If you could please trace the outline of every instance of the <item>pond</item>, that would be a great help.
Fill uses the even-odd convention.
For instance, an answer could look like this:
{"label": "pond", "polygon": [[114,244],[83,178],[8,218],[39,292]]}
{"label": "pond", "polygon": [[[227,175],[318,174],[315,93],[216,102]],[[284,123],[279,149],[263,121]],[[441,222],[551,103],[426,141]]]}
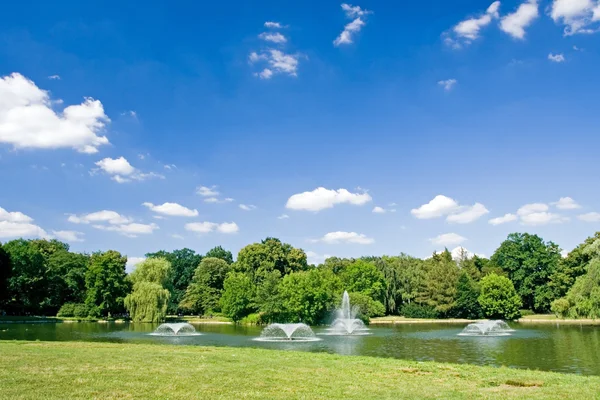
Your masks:
{"label": "pond", "polygon": [[263,327],[220,324],[193,324],[201,336],[150,336],[159,324],[126,323],[36,323],[0,324],[0,340],[87,341],[122,343],[147,343],[213,346],[254,347],[274,349],[399,358],[421,361],[433,361],[534,369],[590,375],[600,375],[600,327],[510,324],[515,331],[508,336],[485,337],[457,336],[466,325],[430,324],[399,324],[387,326],[370,326],[369,336],[327,336],[324,327],[313,327],[314,331],[321,340],[312,342],[261,342],[252,340],[260,335]]}

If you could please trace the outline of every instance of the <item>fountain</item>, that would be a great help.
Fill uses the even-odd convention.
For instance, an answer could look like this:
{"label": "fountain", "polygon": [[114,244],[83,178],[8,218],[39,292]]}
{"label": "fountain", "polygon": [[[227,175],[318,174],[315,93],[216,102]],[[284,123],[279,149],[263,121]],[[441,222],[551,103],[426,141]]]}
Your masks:
{"label": "fountain", "polygon": [[356,318],[358,311],[358,307],[351,307],[348,293],[345,291],[343,295],[341,308],[336,311],[337,317],[333,322],[330,328],[327,329],[327,335],[365,335],[369,334],[368,331],[362,320]]}
{"label": "fountain", "polygon": [[202,334],[195,330],[194,326],[188,323],[163,323],[152,333],[149,335],[160,336],[197,336]]}
{"label": "fountain", "polygon": [[469,324],[462,332],[457,335],[461,336],[508,336],[514,331],[505,321],[499,320],[488,320]]}
{"label": "fountain", "polygon": [[302,323],[290,323],[284,324],[278,323],[274,323],[269,325],[262,331],[261,336],[255,339],[256,341],[274,342],[283,341],[306,342],[320,340],[315,335],[311,328],[307,325]]}

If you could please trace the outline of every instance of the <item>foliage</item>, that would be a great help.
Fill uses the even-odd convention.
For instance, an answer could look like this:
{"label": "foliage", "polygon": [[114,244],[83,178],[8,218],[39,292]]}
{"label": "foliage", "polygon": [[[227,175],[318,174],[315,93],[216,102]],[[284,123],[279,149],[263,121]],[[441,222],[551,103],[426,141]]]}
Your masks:
{"label": "foliage", "polygon": [[237,322],[252,312],[251,304],[253,296],[253,285],[251,280],[246,274],[238,272],[230,272],[227,276],[223,284],[223,291],[220,300],[221,309],[224,315],[230,318],[235,322]]}
{"label": "foliage", "polygon": [[4,309],[9,298],[9,289],[10,279],[12,271],[12,267],[10,257],[8,253],[4,249],[0,242],[0,311]]}
{"label": "foliage", "polygon": [[341,274],[345,270],[348,265],[352,264],[356,260],[352,259],[334,257],[330,257],[325,260],[323,265],[319,268],[325,269],[329,269],[335,274]]}
{"label": "foliage", "polygon": [[384,306],[380,301],[374,300],[369,296],[361,292],[349,292],[350,301],[351,305],[358,308],[358,318],[362,319],[363,321],[368,322],[370,318],[384,316],[386,310]]}
{"label": "foliage", "polygon": [[292,247],[290,244],[282,243],[279,239],[273,238],[267,238],[260,243],[255,243],[247,246],[240,250],[235,265],[236,270],[247,274],[252,277],[254,282],[259,282],[269,272],[275,270],[279,271],[282,276],[294,272],[306,270],[307,266],[306,255],[303,250]]}
{"label": "foliage", "polygon": [[244,325],[261,325],[269,322],[271,321],[266,321],[262,318],[262,314],[260,313],[252,313],[240,319],[240,323]]}
{"label": "foliage", "polygon": [[222,247],[220,246],[216,246],[207,252],[204,257],[207,258],[216,258],[220,259],[224,261],[228,264],[233,264],[233,257],[231,252],[226,250]]}
{"label": "foliage", "polygon": [[349,264],[341,274],[341,278],[344,289],[349,292],[362,293],[370,297],[374,300],[380,301],[383,300],[386,283],[384,279],[384,276],[373,263],[362,260],[357,260],[350,264]]}
{"label": "foliage", "polygon": [[67,317],[84,318],[88,316],[89,312],[88,307],[83,303],[64,303],[57,313],[57,317]]}
{"label": "foliage", "polygon": [[494,274],[490,274],[480,280],[481,292],[478,301],[486,318],[511,320],[519,317],[519,309],[522,305],[521,300],[512,283],[508,278]]}
{"label": "foliage", "polygon": [[552,302],[551,306],[551,310],[557,317],[564,318],[568,317],[571,306],[570,302],[565,298],[561,298]]}
{"label": "foliage", "polygon": [[431,306],[418,304],[414,303],[407,303],[402,306],[400,313],[401,315],[407,318],[420,318],[431,319],[438,318],[439,315],[435,308]]}
{"label": "foliage", "polygon": [[339,278],[328,269],[313,269],[311,270],[292,273],[284,277],[280,287],[280,292],[283,309],[284,319],[288,322],[302,322],[310,325],[322,322],[331,312],[335,307],[341,293],[341,283]]}
{"label": "foliage", "polygon": [[232,266],[222,259],[213,257],[204,257],[196,269],[193,278],[187,289],[186,293],[180,303],[178,308],[197,314],[220,312],[219,300],[223,289],[223,284]]}
{"label": "foliage", "polygon": [[280,318],[284,310],[280,293],[280,285],[282,280],[280,272],[276,270],[273,270],[265,275],[263,280],[256,288],[256,293],[254,299],[254,306],[260,313],[262,321],[267,322],[275,322]]}
{"label": "foliage", "polygon": [[432,257],[425,262],[425,279],[422,284],[416,301],[421,304],[426,304],[434,308],[437,313],[441,316],[449,316],[455,306],[456,294],[456,289],[459,273],[458,267],[452,258],[450,253],[447,249],[441,253],[434,253]]}
{"label": "foliage", "polygon": [[521,298],[525,308],[544,313],[550,309],[550,304],[555,297],[552,287],[549,283],[561,260],[560,250],[558,246],[552,242],[544,242],[540,236],[524,233],[512,233],[499,247],[491,258],[492,263],[507,272]]}
{"label": "foliage", "polygon": [[101,317],[123,312],[124,308],[124,299],[130,289],[130,285],[126,279],[126,273],[125,271],[127,259],[118,252],[113,250],[103,252],[94,253],[91,257],[90,264],[86,274],[86,283],[87,293],[85,304],[89,307],[91,316]]}
{"label": "foliage", "polygon": [[458,278],[456,301],[454,311],[454,316],[459,318],[476,319],[481,318],[482,314],[481,306],[479,305],[478,298],[480,294],[479,288],[469,272],[463,270]]}
{"label": "foliage", "polygon": [[131,319],[136,322],[160,322],[164,320],[166,315],[170,292],[164,285],[170,283],[171,273],[171,263],[164,258],[148,258],[137,265],[136,269],[129,275],[129,279],[133,284],[133,291],[126,296],[124,300],[125,306],[129,312]]}

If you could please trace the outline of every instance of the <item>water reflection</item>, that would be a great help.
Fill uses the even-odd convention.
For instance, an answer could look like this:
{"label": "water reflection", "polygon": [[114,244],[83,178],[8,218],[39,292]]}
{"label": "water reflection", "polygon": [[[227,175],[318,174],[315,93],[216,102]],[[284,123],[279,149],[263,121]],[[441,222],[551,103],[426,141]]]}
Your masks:
{"label": "water reflection", "polygon": [[514,367],[600,375],[600,327],[529,325],[512,325],[516,330],[511,336],[489,337],[473,337],[457,336],[466,325],[450,326],[446,324],[406,324],[381,327],[371,326],[371,336],[337,336],[318,335],[325,328],[316,327],[315,332],[322,340],[318,342],[300,343],[270,343],[258,342],[251,340],[260,335],[262,327],[213,324],[193,324],[202,335],[193,337],[162,337],[148,335],[159,326],[154,324],[114,323],[56,323],[30,324],[0,324],[0,340],[96,341],[124,343],[156,343],[213,346],[233,346],[334,353],[345,355],[362,355],[410,359],[423,361],[428,360],[498,366],[502,365]]}

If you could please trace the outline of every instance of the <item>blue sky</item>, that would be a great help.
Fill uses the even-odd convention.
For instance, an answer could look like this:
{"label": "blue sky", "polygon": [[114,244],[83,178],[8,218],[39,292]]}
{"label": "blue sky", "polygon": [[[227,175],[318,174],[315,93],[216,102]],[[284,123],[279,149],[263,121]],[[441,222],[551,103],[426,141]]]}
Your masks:
{"label": "blue sky", "polygon": [[460,246],[489,256],[510,231],[535,232],[569,250],[600,228],[598,175],[598,125],[600,3],[596,0],[523,1],[460,1],[406,4],[371,0],[345,5],[333,1],[225,3],[156,2],[140,7],[138,2],[39,2],[5,4],[0,21],[0,241],[19,235],[57,237],[69,242],[74,250],[116,249],[133,258],[155,250],[189,247],[201,252],[219,244],[233,251],[271,235],[309,251],[314,262],[327,255],[349,256],[408,253],[423,258],[438,248]]}

